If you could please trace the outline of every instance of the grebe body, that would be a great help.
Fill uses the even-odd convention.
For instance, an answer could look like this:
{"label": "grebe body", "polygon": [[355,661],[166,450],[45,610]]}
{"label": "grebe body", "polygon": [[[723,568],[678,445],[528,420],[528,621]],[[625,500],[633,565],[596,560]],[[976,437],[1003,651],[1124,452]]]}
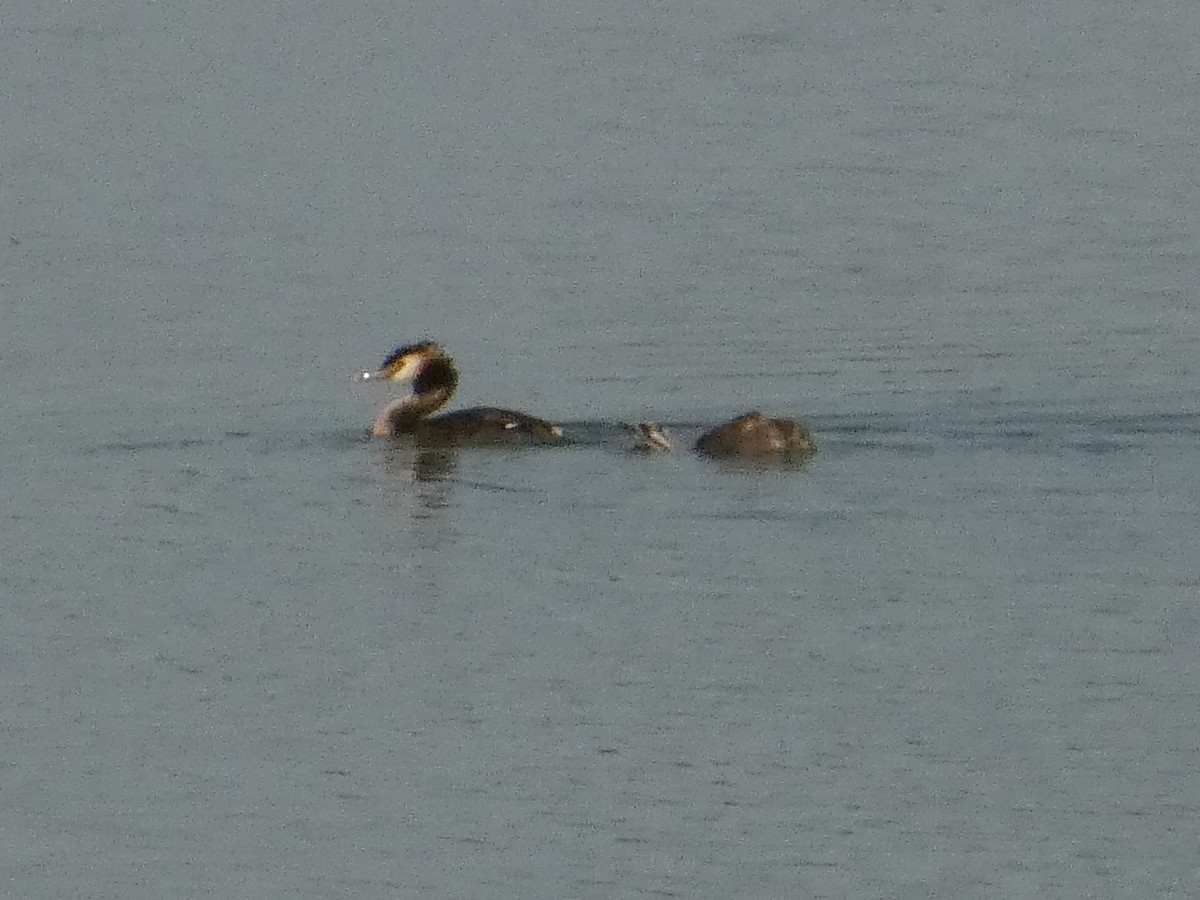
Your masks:
{"label": "grebe body", "polygon": [[744,458],[766,460],[795,458],[815,453],[816,449],[809,432],[801,423],[791,419],[768,418],[756,411],[738,417],[720,425],[703,434],[694,445],[697,452],[716,458]]}
{"label": "grebe body", "polygon": [[363,372],[361,379],[411,383],[411,392],[389,402],[376,419],[372,431],[375,436],[411,435],[422,442],[441,444],[517,443],[536,444],[556,443],[562,441],[562,431],[559,426],[526,413],[490,407],[481,407],[455,411],[430,418],[431,414],[446,404],[457,390],[458,371],[453,361],[438,344],[429,340],[398,348],[385,361],[377,373]]}
{"label": "grebe body", "polygon": [[[555,443],[562,441],[562,428],[542,419],[522,412],[490,407],[477,407],[454,411],[419,422],[411,432],[424,442],[452,444],[491,443]],[[392,435],[406,433],[379,429],[378,420],[373,434]]]}

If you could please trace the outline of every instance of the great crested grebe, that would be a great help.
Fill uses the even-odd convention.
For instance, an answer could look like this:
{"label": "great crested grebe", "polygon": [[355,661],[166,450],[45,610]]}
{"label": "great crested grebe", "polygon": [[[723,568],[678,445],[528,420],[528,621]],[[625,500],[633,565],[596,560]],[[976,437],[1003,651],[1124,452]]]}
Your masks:
{"label": "great crested grebe", "polygon": [[558,426],[525,413],[496,408],[482,407],[455,411],[432,418],[427,418],[447,403],[455,392],[458,382],[458,371],[453,361],[438,344],[429,340],[397,348],[384,362],[377,372],[363,372],[361,380],[383,380],[393,382],[411,382],[411,392],[394,399],[385,406],[374,423],[373,432],[375,436],[413,435],[419,439],[439,443],[519,443],[544,444],[562,442],[562,429]]}
{"label": "great crested grebe", "polygon": [[737,457],[764,460],[781,460],[804,457],[817,452],[810,434],[803,424],[794,420],[764,417],[761,413],[754,411],[735,418],[712,429],[701,436],[694,445],[697,452],[716,458]]}

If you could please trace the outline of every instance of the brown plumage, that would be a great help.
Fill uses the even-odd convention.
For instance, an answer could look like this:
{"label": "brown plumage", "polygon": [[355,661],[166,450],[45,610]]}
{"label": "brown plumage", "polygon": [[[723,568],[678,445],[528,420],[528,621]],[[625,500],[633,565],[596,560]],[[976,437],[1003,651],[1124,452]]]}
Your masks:
{"label": "brown plumage", "polygon": [[457,389],[458,371],[453,361],[438,344],[429,340],[398,348],[386,359],[378,372],[361,374],[362,380],[383,380],[395,382],[411,382],[411,393],[395,398],[384,407],[374,423],[373,434],[377,436],[392,436],[410,434],[426,443],[554,443],[563,440],[560,426],[522,412],[488,407],[481,407],[455,411],[432,418],[428,417],[447,403]]}
{"label": "brown plumage", "polygon": [[715,458],[746,458],[764,460],[779,460],[800,457],[814,453],[816,449],[810,434],[804,425],[794,420],[764,417],[761,413],[754,411],[735,418],[712,429],[700,437],[695,445],[696,451]]}

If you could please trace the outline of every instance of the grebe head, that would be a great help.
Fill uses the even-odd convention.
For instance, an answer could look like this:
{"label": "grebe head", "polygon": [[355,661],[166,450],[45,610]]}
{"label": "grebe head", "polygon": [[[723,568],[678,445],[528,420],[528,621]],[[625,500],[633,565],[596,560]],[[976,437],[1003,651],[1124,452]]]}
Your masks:
{"label": "grebe head", "polygon": [[398,382],[414,381],[430,363],[436,360],[449,360],[444,351],[436,342],[426,340],[413,344],[399,347],[385,359],[379,370],[375,372],[362,372],[360,380],[380,380]]}
{"label": "grebe head", "polygon": [[428,340],[400,347],[387,357],[378,372],[363,372],[360,379],[411,383],[411,392],[393,399],[379,415],[373,428],[375,435],[390,435],[412,431],[429,415],[443,406],[455,392],[458,382],[458,371],[450,357],[434,342]]}

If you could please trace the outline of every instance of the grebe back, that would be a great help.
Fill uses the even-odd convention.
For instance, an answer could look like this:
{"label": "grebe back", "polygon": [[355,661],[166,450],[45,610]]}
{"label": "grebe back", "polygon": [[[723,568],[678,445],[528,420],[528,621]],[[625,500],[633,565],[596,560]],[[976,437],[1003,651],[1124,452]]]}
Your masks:
{"label": "grebe back", "polygon": [[735,418],[712,429],[701,436],[695,444],[695,449],[702,454],[717,458],[739,457],[764,460],[798,458],[813,454],[817,451],[810,433],[804,425],[796,420],[764,417],[760,412],[754,411]]}

